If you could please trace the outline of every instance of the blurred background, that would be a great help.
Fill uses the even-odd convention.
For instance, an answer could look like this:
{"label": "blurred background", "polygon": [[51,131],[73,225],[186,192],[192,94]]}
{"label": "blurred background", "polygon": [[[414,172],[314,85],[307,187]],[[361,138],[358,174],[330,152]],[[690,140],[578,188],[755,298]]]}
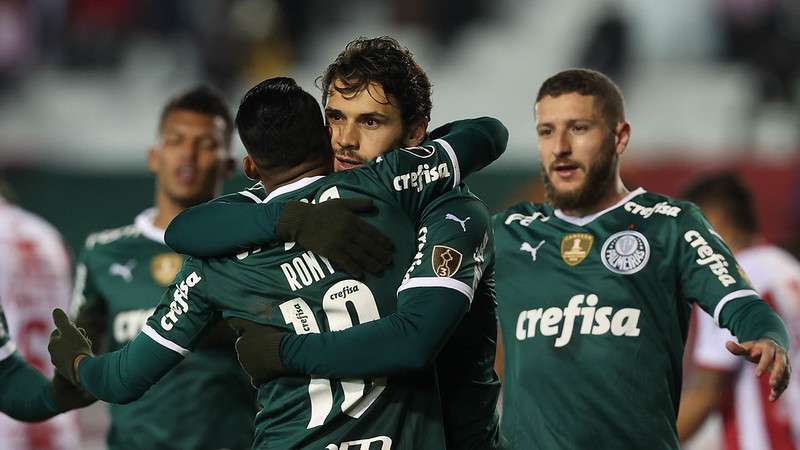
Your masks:
{"label": "blurred background", "polygon": [[[197,82],[208,82],[225,92],[233,109],[247,88],[268,76],[289,75],[316,95],[315,79],[350,39],[359,36],[391,35],[410,48],[433,82],[433,126],[465,116],[492,115],[502,119],[511,132],[508,152],[500,161],[468,182],[495,212],[523,199],[541,199],[532,111],[535,93],[543,79],[561,69],[577,66],[598,68],[621,85],[634,134],[623,164],[627,185],[675,195],[697,173],[726,168],[736,169],[754,192],[764,235],[771,241],[796,250],[800,208],[800,3],[795,0],[623,0],[611,1],[549,0],[340,0],[336,2],[317,0],[0,0],[0,176],[5,196],[46,219],[60,229],[73,256],[89,232],[130,223],[133,216],[153,202],[153,179],[145,170],[146,149],[155,141],[158,115],[167,98]],[[226,186],[227,193],[247,184],[241,175]],[[715,448],[713,436],[691,448]]]}

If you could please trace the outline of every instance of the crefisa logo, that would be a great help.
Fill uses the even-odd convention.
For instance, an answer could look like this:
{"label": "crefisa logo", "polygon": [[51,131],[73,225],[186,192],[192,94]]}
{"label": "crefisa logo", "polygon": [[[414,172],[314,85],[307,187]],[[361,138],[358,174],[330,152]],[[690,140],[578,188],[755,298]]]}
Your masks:
{"label": "crefisa logo", "polygon": [[617,274],[629,275],[636,273],[645,267],[649,259],[650,253],[649,243],[645,236],[637,231],[630,230],[626,230],[611,235],[604,243],[601,250],[601,259],[606,268]]}

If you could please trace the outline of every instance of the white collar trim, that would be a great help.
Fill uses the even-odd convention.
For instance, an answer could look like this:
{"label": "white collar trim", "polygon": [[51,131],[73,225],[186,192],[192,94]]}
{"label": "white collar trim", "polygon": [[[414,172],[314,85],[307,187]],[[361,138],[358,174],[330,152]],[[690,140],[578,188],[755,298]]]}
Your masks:
{"label": "white collar trim", "polygon": [[577,226],[584,226],[604,214],[626,203],[635,197],[646,192],[646,189],[640,187],[626,195],[625,197],[615,204],[601,211],[587,216],[577,217],[567,215],[559,209],[555,209],[554,212],[555,216],[564,221]]}
{"label": "white collar trim", "polygon": [[287,193],[301,189],[320,179],[325,176],[321,175],[317,176],[303,178],[299,180],[279,187],[270,192],[266,198],[264,199],[262,203],[266,203],[278,196]]}
{"label": "white collar trim", "polygon": [[134,222],[135,227],[147,238],[154,241],[165,245],[164,234],[165,236],[165,230],[157,227],[154,224],[154,220],[157,213],[157,208],[149,208],[137,215]]}

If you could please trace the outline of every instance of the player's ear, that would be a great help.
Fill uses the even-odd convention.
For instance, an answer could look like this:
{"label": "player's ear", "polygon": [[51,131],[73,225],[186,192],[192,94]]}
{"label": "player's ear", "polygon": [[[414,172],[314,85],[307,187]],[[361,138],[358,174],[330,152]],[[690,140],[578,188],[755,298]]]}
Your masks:
{"label": "player's ear", "polygon": [[403,146],[408,147],[418,146],[425,140],[429,120],[425,118],[413,119],[407,130]]}
{"label": "player's ear", "polygon": [[148,170],[152,173],[157,174],[160,166],[160,162],[158,158],[158,151],[155,147],[151,147],[148,149],[147,160],[147,164]]}
{"label": "player's ear", "polygon": [[242,165],[245,176],[251,180],[256,181],[260,180],[260,175],[256,164],[254,160],[248,154],[243,157]]}
{"label": "player's ear", "polygon": [[625,150],[629,142],[631,132],[631,128],[630,123],[626,121],[622,121],[617,124],[614,130],[615,138],[615,151],[617,155],[621,155]]}

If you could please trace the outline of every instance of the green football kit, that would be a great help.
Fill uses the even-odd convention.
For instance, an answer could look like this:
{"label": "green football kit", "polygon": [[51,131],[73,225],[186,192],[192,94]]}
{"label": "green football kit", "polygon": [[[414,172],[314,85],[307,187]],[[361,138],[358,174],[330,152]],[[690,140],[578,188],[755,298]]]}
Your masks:
{"label": "green football kit", "polygon": [[[334,333],[291,335],[285,338],[282,347],[282,361],[287,368],[300,373],[321,375],[332,378],[390,375],[429,365],[438,352],[436,363],[439,378],[446,437],[448,449],[495,449],[499,444],[499,428],[496,410],[500,386],[494,367],[497,334],[494,291],[494,248],[488,208],[462,184],[452,192],[442,196],[426,208],[417,223],[417,253],[400,287],[400,292],[412,287],[420,288],[418,297],[398,296],[397,312],[382,319]],[[271,237],[266,225],[252,228],[236,235],[242,242],[230,242],[231,236],[220,237],[213,229],[224,224],[253,223],[263,218],[264,214],[256,204],[234,204],[223,197],[193,209],[190,220],[179,216],[168,228],[167,235],[178,236],[179,251],[192,255],[219,252],[225,254]],[[444,283],[457,284],[447,279],[454,279],[470,287],[462,289],[470,303],[464,301],[464,296],[437,290]],[[456,270],[435,269],[442,264],[438,258],[454,256],[450,263]],[[437,302],[429,301],[436,295]]]}
{"label": "green football kit", "polygon": [[[255,393],[241,369],[230,345],[235,337],[224,323],[220,323],[178,367],[165,376],[137,401],[123,405],[109,404],[111,424],[107,439],[109,449],[248,449],[253,436],[252,418],[255,413]],[[91,234],[87,239],[76,268],[75,294],[70,312],[88,332],[95,348],[110,351],[119,349],[136,336],[154,310],[162,293],[173,281],[183,262],[183,257],[175,253],[163,243],[163,231],[153,226],[154,208],[141,213],[132,225]],[[217,405],[212,408],[197,405]]]}
{"label": "green football kit", "polygon": [[[138,337],[117,352],[82,360],[79,369],[82,385],[98,398],[114,401],[127,401],[137,396],[198,344],[209,324],[221,318],[237,317],[285,329],[298,335],[344,330],[391,315],[405,296],[419,289],[397,290],[408,270],[407,264],[394,264],[380,279],[369,275],[362,281],[351,279],[322,257],[288,242],[249,250],[226,258],[187,260],[173,287],[169,289]],[[396,449],[445,448],[440,397],[435,368],[421,366],[416,370],[393,376],[327,378],[321,375],[282,378],[260,385],[258,398],[262,409],[256,417],[255,448]],[[277,188],[266,197],[248,190],[239,200],[267,202],[304,201],[319,202],[334,198],[371,197],[378,206],[378,215],[366,219],[393,239],[397,261],[412,261],[417,253],[417,223],[423,210],[445,192],[459,185],[461,177],[482,167],[502,154],[507,137],[506,129],[494,119],[476,119],[450,124],[442,137],[417,148],[399,149],[363,168],[321,177],[311,177]],[[463,304],[472,297],[466,287],[474,291],[476,266],[485,271],[488,259],[479,254],[481,264],[471,264],[470,285],[451,277],[458,274],[457,257],[454,248],[439,250],[439,290],[455,293]]]}
{"label": "green football kit", "polygon": [[50,382],[41,374],[16,353],[16,347],[14,341],[9,337],[7,324],[3,310],[0,305],[0,412],[22,421],[32,422],[45,420],[56,415],[60,412],[52,398],[49,389]]}
{"label": "green football kit", "polygon": [[505,445],[511,449],[678,449],[676,422],[681,387],[682,359],[692,304],[697,304],[715,319],[718,325],[730,329],[742,342],[768,336],[785,347],[789,344],[784,325],[752,288],[728,248],[695,205],[638,189],[610,208],[586,217],[570,217],[546,204],[520,203],[494,217],[498,312],[505,351],[505,370],[501,432]]}

